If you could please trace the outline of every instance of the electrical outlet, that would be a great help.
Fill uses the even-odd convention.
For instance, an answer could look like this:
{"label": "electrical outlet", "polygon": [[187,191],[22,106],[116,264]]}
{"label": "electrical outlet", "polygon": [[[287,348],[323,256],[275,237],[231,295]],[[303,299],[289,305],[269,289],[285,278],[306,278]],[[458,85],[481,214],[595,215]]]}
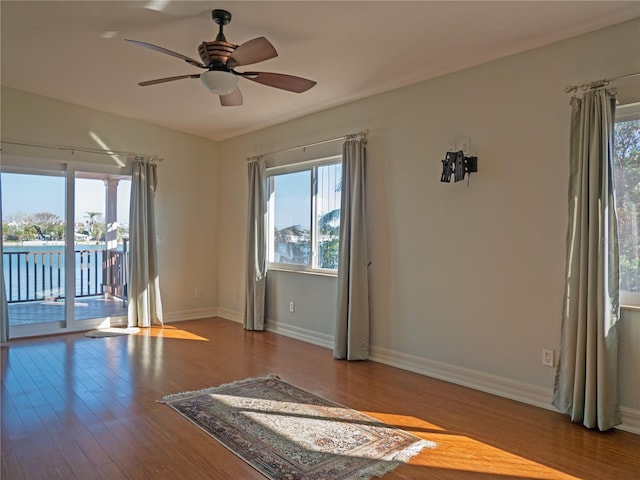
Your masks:
{"label": "electrical outlet", "polygon": [[555,352],[553,349],[547,348],[543,348],[542,351],[542,364],[545,366],[554,367],[555,365]]}
{"label": "electrical outlet", "polygon": [[292,313],[295,311],[295,304],[292,300],[289,304],[289,312]]}
{"label": "electrical outlet", "polygon": [[201,293],[200,289],[195,289],[194,292],[194,298],[200,298],[201,294]]}

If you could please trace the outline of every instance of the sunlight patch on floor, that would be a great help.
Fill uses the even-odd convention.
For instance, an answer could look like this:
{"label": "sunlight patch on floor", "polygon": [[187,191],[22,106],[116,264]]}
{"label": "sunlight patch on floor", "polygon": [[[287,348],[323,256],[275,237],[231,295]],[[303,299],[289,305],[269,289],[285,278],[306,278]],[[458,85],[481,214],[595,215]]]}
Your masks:
{"label": "sunlight patch on floor", "polygon": [[169,339],[194,340],[203,341],[210,341],[206,338],[178,328],[174,326],[166,326],[153,326],[145,328],[141,328],[139,333],[134,334],[138,336],[157,337]]}
{"label": "sunlight patch on floor", "polygon": [[405,430],[423,439],[436,442],[438,448],[431,450],[425,450],[411,459],[408,464],[418,466],[455,470],[536,480],[579,480],[579,478],[562,472],[550,467],[509,452],[466,436],[447,431],[442,428],[420,419],[408,416],[375,412],[361,412],[372,417]]}

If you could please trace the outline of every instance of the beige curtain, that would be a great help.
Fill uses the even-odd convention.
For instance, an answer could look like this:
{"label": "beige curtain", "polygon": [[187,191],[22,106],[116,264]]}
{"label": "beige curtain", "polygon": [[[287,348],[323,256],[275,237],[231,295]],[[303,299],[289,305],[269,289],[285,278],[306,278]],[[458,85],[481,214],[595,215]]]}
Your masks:
{"label": "beige curtain", "polygon": [[157,166],[154,162],[136,158],[133,163],[133,175],[131,189],[130,214],[130,267],[128,293],[129,300],[128,309],[128,327],[148,327],[152,325],[163,325],[156,243],[155,212],[154,202],[157,183]]}
{"label": "beige curtain", "polygon": [[266,264],[266,247],[265,220],[267,213],[267,201],[266,166],[263,158],[248,161],[248,187],[249,191],[248,210],[247,240],[246,303],[244,321],[244,328],[248,330],[264,330],[265,326]]}
{"label": "beige curtain", "polygon": [[362,360],[369,358],[369,333],[368,260],[366,236],[365,183],[366,149],[366,138],[362,137],[347,139],[343,145],[341,206],[337,307],[337,318],[334,345],[334,357],[339,359]]}
{"label": "beige curtain", "polygon": [[563,413],[570,415],[572,421],[604,431],[620,423],[618,407],[617,376],[619,302],[619,275],[617,227],[614,192],[613,147],[615,97],[602,89],[588,92],[581,98],[573,98],[571,102],[572,110],[570,150],[569,223],[567,242],[566,283],[561,339],[561,351],[556,373],[553,404]]}

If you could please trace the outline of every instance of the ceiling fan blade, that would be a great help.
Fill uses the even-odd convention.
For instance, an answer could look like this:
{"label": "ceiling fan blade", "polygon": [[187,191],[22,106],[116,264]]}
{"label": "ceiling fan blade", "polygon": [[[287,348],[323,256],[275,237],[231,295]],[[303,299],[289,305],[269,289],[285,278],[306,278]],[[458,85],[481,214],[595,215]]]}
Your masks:
{"label": "ceiling fan blade", "polygon": [[184,75],[169,77],[158,79],[141,82],[137,85],[142,86],[147,86],[152,85],[169,82],[182,79],[191,78],[199,78],[201,74],[187,74],[189,75]]}
{"label": "ceiling fan blade", "polygon": [[232,92],[226,95],[219,95],[220,103],[223,106],[238,106],[243,104],[243,97],[240,90],[237,86]]}
{"label": "ceiling fan blade", "polygon": [[301,93],[306,91],[313,87],[318,82],[295,76],[284,74],[264,72],[245,72],[241,75],[249,80],[269,86],[297,93]]}
{"label": "ceiling fan blade", "polygon": [[227,66],[240,66],[252,64],[264,61],[279,56],[273,45],[264,37],[258,37],[244,43],[236,48],[227,61]]}
{"label": "ceiling fan blade", "polygon": [[158,52],[162,53],[179,58],[185,61],[190,64],[200,68],[208,68],[203,64],[196,60],[186,56],[158,46],[148,43],[129,39],[125,39],[125,41],[147,48],[154,50]]}

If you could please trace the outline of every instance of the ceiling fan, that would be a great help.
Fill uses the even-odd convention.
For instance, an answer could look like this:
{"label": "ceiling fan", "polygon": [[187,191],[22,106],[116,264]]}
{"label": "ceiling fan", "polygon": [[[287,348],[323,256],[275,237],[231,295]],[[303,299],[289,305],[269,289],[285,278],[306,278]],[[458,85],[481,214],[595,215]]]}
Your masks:
{"label": "ceiling fan", "polygon": [[242,94],[237,84],[240,77],[265,85],[296,93],[302,93],[317,85],[315,81],[291,75],[266,72],[237,72],[235,67],[248,65],[264,61],[278,56],[274,46],[264,37],[258,37],[237,46],[226,41],[223,31],[223,27],[231,22],[231,15],[227,10],[216,9],[211,12],[213,20],[219,27],[219,32],[214,42],[204,42],[197,47],[202,62],[186,56],[149,43],[128,39],[124,39],[134,44],[181,59],[193,66],[207,70],[207,72],[175,76],[140,82],[139,86],[148,86],[188,78],[200,78],[201,82],[213,93],[219,95],[221,106],[235,106],[242,105],[243,100]]}

